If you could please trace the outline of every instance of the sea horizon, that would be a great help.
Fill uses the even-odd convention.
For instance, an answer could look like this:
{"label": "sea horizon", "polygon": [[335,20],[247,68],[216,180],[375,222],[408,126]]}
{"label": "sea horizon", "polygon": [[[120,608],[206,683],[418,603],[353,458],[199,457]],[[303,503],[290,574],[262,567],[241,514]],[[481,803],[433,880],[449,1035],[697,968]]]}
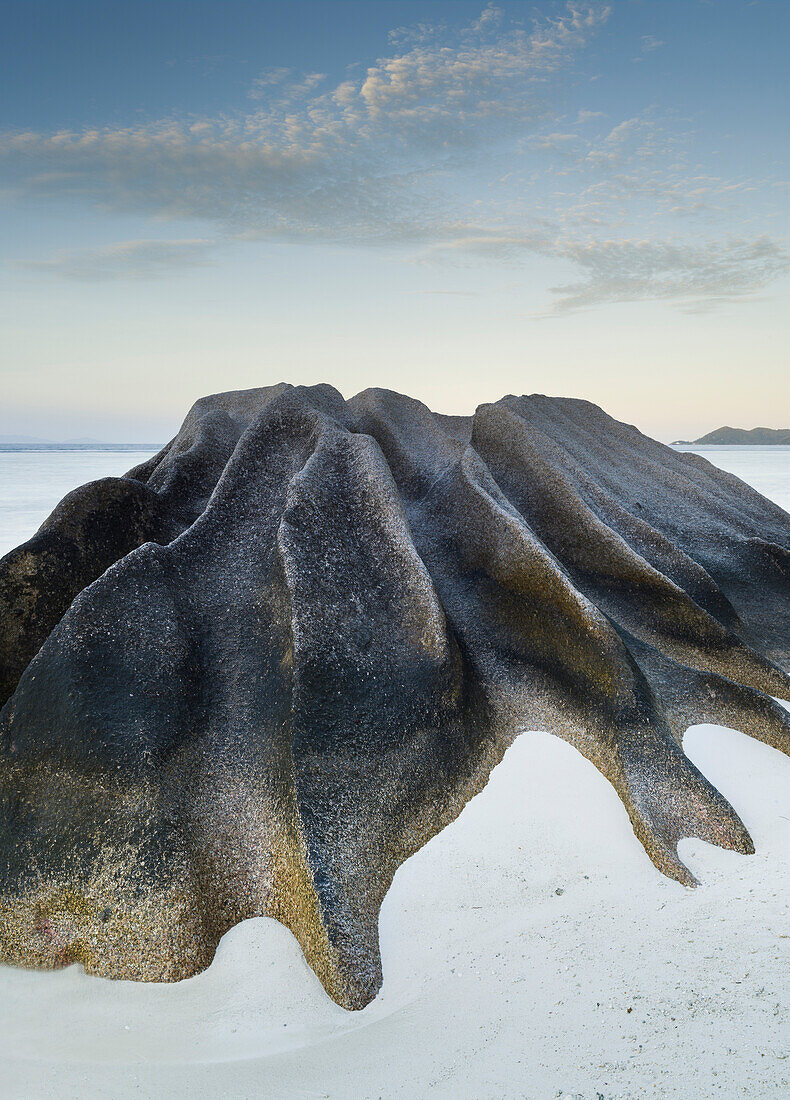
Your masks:
{"label": "sea horizon", "polygon": [[165,445],[164,443],[125,442],[123,443],[87,443],[83,444],[53,443],[19,444],[0,444],[0,453],[18,453],[63,451],[68,452],[127,452],[151,449],[155,453]]}

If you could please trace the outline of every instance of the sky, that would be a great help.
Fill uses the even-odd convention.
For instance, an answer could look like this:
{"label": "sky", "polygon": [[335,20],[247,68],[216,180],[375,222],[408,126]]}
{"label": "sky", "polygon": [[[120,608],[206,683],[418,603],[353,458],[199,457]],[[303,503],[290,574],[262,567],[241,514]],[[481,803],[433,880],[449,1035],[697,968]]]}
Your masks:
{"label": "sky", "polygon": [[790,4],[780,0],[573,0],[569,2],[374,0],[124,0],[0,0],[0,433],[156,443],[172,436],[193,401],[207,393],[269,384],[330,382],[348,396],[372,385],[404,391],[442,412],[461,413],[511,392],[583,397],[660,439],[693,438],[719,425],[790,427],[789,99]]}

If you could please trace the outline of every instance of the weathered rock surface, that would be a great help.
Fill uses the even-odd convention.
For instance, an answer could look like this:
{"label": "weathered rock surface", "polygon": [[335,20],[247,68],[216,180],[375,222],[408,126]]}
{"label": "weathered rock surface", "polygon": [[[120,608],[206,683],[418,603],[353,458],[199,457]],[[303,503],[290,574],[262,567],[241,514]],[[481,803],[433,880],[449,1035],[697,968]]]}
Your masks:
{"label": "weathered rock surface", "polygon": [[141,468],[73,491],[32,539],[0,562],[0,866],[0,961],[45,969],[79,961],[91,972],[124,979],[177,980],[208,966],[223,932],[248,916],[271,915],[290,927],[329,994],[346,1007],[364,1006],[381,986],[378,911],[397,867],[458,814],[521,730],[546,729],[573,743],[613,783],[648,854],[660,871],[690,885],[694,879],[676,854],[679,838],[692,835],[746,853],[752,842],[734,810],[685,757],[679,739],[689,724],[708,721],[735,726],[787,753],[790,748],[790,716],[770,696],[790,697],[790,515],[700,457],[674,452],[583,401],[506,396],[468,418],[436,416],[420,403],[394,393],[369,389],[347,402],[331,387],[278,387],[206,397],[194,406],[174,442]]}

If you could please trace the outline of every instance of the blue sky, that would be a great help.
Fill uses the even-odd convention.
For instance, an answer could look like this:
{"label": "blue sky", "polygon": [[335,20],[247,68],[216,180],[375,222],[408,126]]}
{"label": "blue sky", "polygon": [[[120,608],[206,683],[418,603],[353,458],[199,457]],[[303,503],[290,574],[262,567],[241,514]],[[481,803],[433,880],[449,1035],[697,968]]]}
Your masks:
{"label": "blue sky", "polygon": [[190,403],[204,392],[278,382],[332,382],[347,395],[374,384],[410,392],[442,411],[461,412],[508,392],[543,392],[585,397],[662,438],[693,435],[723,423],[790,425],[787,217],[790,192],[787,128],[790,5],[779,0],[624,0],[550,3],[390,0],[355,2],[22,2],[0,3],[0,323],[0,432],[152,440],[171,435]]}

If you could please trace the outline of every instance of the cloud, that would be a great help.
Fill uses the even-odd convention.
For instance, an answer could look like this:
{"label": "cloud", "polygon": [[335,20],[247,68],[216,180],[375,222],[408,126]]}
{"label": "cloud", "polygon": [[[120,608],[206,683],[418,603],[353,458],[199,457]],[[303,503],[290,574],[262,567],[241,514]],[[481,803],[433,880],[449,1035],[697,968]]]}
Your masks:
{"label": "cloud", "polygon": [[600,4],[568,3],[560,17],[538,19],[529,32],[520,28],[500,29],[502,11],[490,4],[478,19],[463,30],[455,46],[433,42],[425,30],[410,50],[379,60],[369,67],[354,97],[348,98],[348,83],[344,84],[344,119],[352,128],[363,127],[370,133],[383,125],[392,134],[420,134],[440,149],[446,143],[466,143],[473,137],[479,140],[491,127],[508,119],[520,125],[541,115],[543,109],[538,87],[565,66],[609,17],[610,7]]}
{"label": "cloud", "polygon": [[[141,240],[69,252],[25,264],[26,270],[78,279],[147,278],[208,263],[220,242],[254,241],[317,242],[399,249],[418,261],[444,264],[521,263],[530,256],[571,263],[580,277],[555,288],[557,312],[654,296],[687,307],[748,297],[787,268],[785,254],[758,224],[735,240],[716,240],[716,221],[731,225],[736,205],[771,182],[718,177],[694,161],[695,136],[689,125],[653,110],[618,118],[585,108],[563,115],[561,90],[586,46],[612,15],[608,4],[572,1],[527,25],[511,22],[496,4],[487,5],[476,20],[458,29],[424,23],[392,33],[388,53],[334,85],[324,75],[277,68],[260,73],[250,85],[245,109],[234,115],[165,119],[122,127],[67,131],[0,133],[0,187],[26,201],[72,198],[101,210],[203,222],[212,236],[195,240]],[[677,219],[705,228],[676,241]],[[649,52],[662,43],[645,34],[642,48]]]}
{"label": "cloud", "polygon": [[281,67],[275,67],[260,73],[253,81],[249,92],[250,98],[261,98],[267,94],[267,89],[283,83],[292,73],[291,68]]}
{"label": "cloud", "polygon": [[423,44],[432,41],[436,41],[439,37],[448,34],[447,24],[439,24],[433,23],[419,22],[410,25],[406,25],[394,28],[388,32],[388,42],[393,46],[405,46],[419,43]]}
{"label": "cloud", "polygon": [[582,124],[590,122],[596,119],[604,117],[604,113],[600,111],[589,110],[587,109],[578,110],[576,121],[577,124]]}
{"label": "cloud", "polygon": [[559,141],[551,131],[538,132],[529,139],[530,149],[550,155],[550,161],[543,166],[544,179],[554,180],[552,192],[557,200],[552,211],[565,228],[589,231],[594,226],[640,225],[644,233],[653,232],[661,222],[680,217],[704,219],[709,223],[720,217],[731,221],[738,213],[738,206],[748,194],[759,194],[767,201],[775,182],[768,178],[745,177],[733,179],[712,174],[694,160],[697,136],[687,123],[671,116],[661,117],[655,108],[606,126],[604,116],[596,128],[580,117],[569,129],[578,139]]}
{"label": "cloud", "polygon": [[316,72],[303,74],[295,77],[293,70],[286,68],[274,68],[260,73],[253,81],[247,93],[249,98],[255,100],[265,99],[271,95],[273,89],[277,89],[278,95],[277,100],[278,104],[291,103],[299,99],[307,97],[322,83],[327,79],[325,74]]}
{"label": "cloud", "polygon": [[493,227],[482,224],[455,224],[444,226],[443,238],[433,242],[419,257],[420,262],[448,262],[458,265],[468,265],[480,259],[486,259],[509,263],[518,261],[526,254],[553,254],[559,234],[559,227],[547,224],[536,224],[528,228],[508,227]]}
{"label": "cloud", "polygon": [[539,136],[532,139],[530,143],[533,148],[540,149],[546,151],[555,151],[579,140],[579,135],[571,132],[569,133],[556,132]]}
{"label": "cloud", "polygon": [[665,43],[650,33],[649,35],[644,35],[641,39],[643,52],[651,52],[665,45]]}
{"label": "cloud", "polygon": [[673,301],[689,311],[697,311],[719,302],[752,295],[774,279],[790,270],[790,257],[782,247],[765,235],[755,240],[734,239],[691,246],[672,241],[616,240],[580,243],[557,243],[556,255],[570,260],[585,272],[585,277],[577,282],[550,288],[559,297],[553,311],[565,312],[607,303],[654,299]]}
{"label": "cloud", "polygon": [[470,29],[474,32],[478,33],[499,26],[502,22],[504,14],[503,10],[491,1],[483,11],[478,19],[473,22]]}
{"label": "cloud", "polygon": [[177,269],[203,267],[210,263],[209,256],[216,243],[210,240],[196,239],[195,240],[139,240],[120,242],[100,247],[60,251],[54,258],[41,261],[18,261],[15,266],[32,271],[60,276],[81,281],[102,281],[121,278],[148,279],[164,276]]}
{"label": "cloud", "polygon": [[441,261],[463,266],[481,259],[516,265],[527,256],[541,256],[569,263],[581,271],[582,277],[576,281],[548,288],[556,299],[543,316],[559,315],[609,304],[661,299],[688,312],[698,312],[729,302],[748,299],[790,270],[790,256],[782,245],[765,234],[753,239],[735,237],[720,241],[710,239],[692,243],[672,239],[654,240],[628,238],[581,239],[567,232],[560,224],[547,222],[522,232],[488,229],[483,226],[456,226],[446,240],[433,245],[423,257],[423,261]]}
{"label": "cloud", "polygon": [[259,105],[237,116],[163,120],[121,128],[0,134],[0,181],[9,192],[25,198],[75,197],[107,210],[150,214],[158,218],[202,219],[218,224],[227,235],[360,241],[402,240],[428,232],[444,200],[433,185],[440,175],[477,159],[480,149],[539,125],[546,115],[546,88],[610,15],[608,6],[570,1],[557,17],[536,19],[531,28],[501,25],[501,12],[489,5],[478,20],[447,38],[419,42],[370,64],[363,75],[319,92],[321,73],[298,77],[283,67],[259,75],[250,91]]}

